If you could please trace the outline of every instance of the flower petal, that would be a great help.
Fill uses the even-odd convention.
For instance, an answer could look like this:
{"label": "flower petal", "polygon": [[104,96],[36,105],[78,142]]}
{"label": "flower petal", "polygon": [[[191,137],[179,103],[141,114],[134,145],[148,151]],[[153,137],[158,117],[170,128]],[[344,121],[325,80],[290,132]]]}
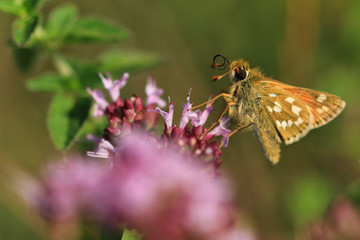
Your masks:
{"label": "flower petal", "polygon": [[129,77],[129,74],[125,72],[120,80],[114,80],[113,82],[111,75],[108,73],[107,73],[105,78],[103,75],[104,74],[99,73],[99,75],[102,80],[105,89],[107,89],[112,100],[115,101],[120,95],[120,89],[124,87],[126,84]]}
{"label": "flower petal", "polygon": [[87,156],[99,158],[108,158],[111,153],[112,155],[115,151],[115,149],[113,145],[108,141],[104,139],[101,139],[100,141],[97,149],[96,152],[88,151],[87,152]]}
{"label": "flower petal", "polygon": [[187,94],[187,99],[186,103],[183,103],[183,112],[180,121],[179,125],[179,129],[183,129],[191,119],[195,119],[197,118],[197,114],[194,112],[190,110],[192,106],[192,104],[190,104],[190,96],[191,90],[190,88],[188,95]]}
{"label": "flower petal", "polygon": [[111,76],[107,75],[107,79],[102,73],[98,73],[98,74],[102,81],[105,89],[108,89],[112,87],[113,85],[112,79]]}
{"label": "flower petal", "polygon": [[163,93],[163,89],[157,87],[156,82],[155,80],[154,80],[150,77],[147,78],[147,83],[145,89],[145,90],[147,97],[147,105],[156,104],[160,107],[162,108],[166,106],[166,102],[162,99],[160,97]]}
{"label": "flower petal", "polygon": [[162,110],[158,107],[157,106],[155,110],[149,109],[148,111],[152,112],[156,112],[158,113],[164,118],[167,129],[168,129],[172,127],[173,117],[174,109],[174,105],[170,100],[170,96],[169,98],[169,112],[166,112]]}
{"label": "flower petal", "polygon": [[213,111],[214,107],[210,104],[208,105],[207,105],[204,111],[199,110],[195,111],[195,112],[197,116],[196,118],[191,119],[192,125],[196,127],[199,126],[203,126],[205,123],[210,113]]}
{"label": "flower petal", "polygon": [[225,148],[228,144],[229,137],[228,137],[231,132],[231,130],[227,129],[225,126],[230,119],[231,118],[225,117],[223,117],[220,121],[220,122],[219,126],[216,127],[211,131],[207,134],[218,136],[223,136],[223,140],[222,141]]}
{"label": "flower petal", "polygon": [[109,104],[106,100],[104,94],[99,90],[91,90],[88,86],[87,88],[87,92],[92,96],[96,103],[94,105],[93,115],[94,117],[98,117],[103,116],[106,109]]}
{"label": "flower petal", "polygon": [[101,108],[104,110],[105,110],[108,105],[109,105],[105,98],[104,94],[99,90],[92,90],[88,87],[87,86],[87,91],[93,98],[99,106]]}

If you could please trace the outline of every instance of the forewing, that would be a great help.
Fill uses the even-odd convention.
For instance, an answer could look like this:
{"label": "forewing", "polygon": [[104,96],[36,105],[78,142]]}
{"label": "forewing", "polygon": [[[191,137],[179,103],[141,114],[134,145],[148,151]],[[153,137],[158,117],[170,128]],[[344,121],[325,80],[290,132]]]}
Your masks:
{"label": "forewing", "polygon": [[313,116],[313,123],[312,121],[313,128],[317,128],[324,125],[332,120],[341,113],[344,108],[346,104],[340,97],[328,93],[300,87],[294,87],[290,85],[279,82],[271,79],[267,79],[270,87],[279,87],[296,96],[304,102],[308,107]]}
{"label": "forewing", "polygon": [[334,95],[324,92],[317,91],[309,89],[301,88],[292,90],[296,92],[298,97],[304,101],[308,105],[311,112],[314,117],[313,124],[313,128],[317,128],[324,125],[332,120],[341,113],[344,108],[346,104],[342,99]]}

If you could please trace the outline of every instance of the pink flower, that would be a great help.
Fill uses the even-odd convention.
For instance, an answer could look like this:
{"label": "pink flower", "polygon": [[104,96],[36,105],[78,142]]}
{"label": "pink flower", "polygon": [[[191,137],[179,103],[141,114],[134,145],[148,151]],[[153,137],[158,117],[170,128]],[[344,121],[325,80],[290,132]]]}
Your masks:
{"label": "pink flower", "polygon": [[231,130],[230,130],[225,127],[228,122],[231,119],[227,117],[223,117],[220,121],[219,126],[216,127],[208,134],[218,136],[223,136],[223,140],[222,141],[225,148],[228,145],[229,135],[231,132]]}
{"label": "pink flower", "polygon": [[99,143],[96,151],[95,152],[91,151],[87,151],[87,156],[100,158],[104,158],[108,159],[110,155],[114,153],[115,149],[113,145],[108,141],[104,139],[101,139]]}
{"label": "pink flower", "polygon": [[183,129],[188,123],[191,119],[197,119],[198,117],[196,113],[190,110],[192,106],[192,105],[190,102],[190,96],[191,90],[190,88],[188,95],[187,94],[187,99],[186,103],[183,103],[183,112],[180,121],[179,125],[179,129]]}
{"label": "pink flower", "polygon": [[[111,74],[107,74],[107,78],[105,78],[100,72],[99,75],[102,80],[105,89],[107,89],[112,101],[116,101],[120,95],[120,89],[126,84],[128,77],[129,79],[129,75],[128,73],[124,73],[123,77],[119,80],[117,80],[113,81],[110,75]],[[109,105],[102,91],[98,90],[91,90],[88,86],[87,89],[88,93],[92,96],[96,103],[95,104],[93,114],[94,117],[98,117],[103,116],[105,111]]]}
{"label": "pink flower", "polygon": [[198,126],[203,126],[205,123],[209,115],[213,110],[214,108],[211,104],[207,105],[204,111],[198,110],[195,111],[195,114],[198,116],[191,118],[192,122],[191,122],[193,126],[197,127]]}
{"label": "pink flower", "polygon": [[87,88],[87,92],[92,96],[95,101],[94,109],[93,114],[94,117],[98,117],[103,116],[106,109],[109,104],[106,100],[104,94],[99,90],[91,90],[88,86]]}
{"label": "pink flower", "polygon": [[102,80],[105,89],[107,89],[112,101],[116,101],[117,99],[120,95],[120,89],[124,87],[126,84],[129,77],[129,74],[125,72],[120,80],[114,80],[113,82],[111,75],[108,73],[106,74],[107,78],[104,77],[102,73],[99,73],[99,75]]}
{"label": "pink flower", "polygon": [[43,217],[53,223],[78,219],[81,214],[86,214],[93,215],[92,208],[94,198],[95,200],[96,189],[101,188],[100,184],[102,179],[109,173],[110,170],[109,165],[97,162],[83,161],[81,157],[73,157],[68,164],[55,164],[49,167],[45,176],[44,181],[39,189],[43,190],[38,192],[37,201],[37,209]]}
{"label": "pink flower", "polygon": [[38,203],[35,205],[40,214],[52,223],[81,219],[97,221],[108,226],[126,225],[135,229],[150,239],[170,239],[174,240],[187,239],[250,239],[242,237],[235,237],[242,231],[235,228],[234,210],[231,191],[226,178],[215,176],[208,171],[198,162],[190,161],[178,152],[170,148],[166,150],[161,149],[158,141],[147,134],[134,133],[120,141],[113,154],[109,155],[109,159],[114,163],[113,168],[105,162],[97,162],[85,161],[79,158],[74,158],[66,165],[49,168],[37,196]]}
{"label": "pink flower", "polygon": [[116,167],[122,171],[121,177],[115,181],[122,187],[115,187],[122,190],[118,194],[123,197],[121,202],[117,200],[119,211],[123,213],[129,224],[147,235],[151,239],[183,239],[190,236],[195,239],[214,239],[231,229],[233,221],[232,216],[231,192],[226,181],[220,177],[216,178],[197,162],[189,162],[176,151],[169,149],[164,152],[159,150],[159,143],[152,143],[143,136],[133,135],[121,143],[122,149],[116,148],[119,150],[112,159]]}
{"label": "pink flower", "polygon": [[170,100],[170,96],[169,98],[169,112],[166,112],[162,110],[158,107],[157,106],[155,110],[148,110],[150,111],[158,113],[163,117],[166,125],[166,129],[168,130],[172,128],[173,117],[174,109],[174,105]]}
{"label": "pink flower", "polygon": [[[99,144],[96,151],[92,152],[88,152],[88,156],[94,157],[107,158],[114,148],[117,144],[118,140],[135,130],[142,129],[152,132],[158,120],[158,115],[161,115],[165,121],[165,127],[164,132],[160,139],[158,138],[162,148],[166,149],[169,146],[177,146],[178,150],[186,153],[189,158],[194,159],[200,159],[208,164],[210,171],[216,171],[220,165],[219,157],[221,156],[221,152],[216,141],[212,141],[213,137],[219,135],[224,136],[224,142],[226,147],[228,140],[228,135],[230,130],[225,129],[223,122],[209,134],[204,134],[206,130],[203,127],[210,113],[213,109],[212,105],[208,105],[203,111],[199,110],[191,111],[192,104],[190,102],[190,98],[191,88],[183,105],[183,109],[179,124],[179,127],[173,124],[174,104],[169,100],[169,108],[168,113],[158,107],[154,110],[154,104],[144,106],[142,99],[136,96],[123,100],[119,97],[113,102],[107,105],[105,111],[107,113],[109,124],[104,133],[103,141]],[[146,89],[148,96],[148,104],[157,101],[162,93],[162,90],[157,88],[155,82],[149,77]],[[115,84],[102,76],[105,87],[108,89]],[[103,143],[108,143],[106,147]],[[154,133],[154,138],[157,138]]]}
{"label": "pink flower", "polygon": [[150,77],[147,78],[147,83],[145,89],[145,90],[147,97],[147,102],[146,100],[147,105],[156,104],[161,108],[165,107],[166,106],[166,102],[162,99],[159,97],[163,94],[163,90],[162,89],[157,87],[155,80],[154,80]]}

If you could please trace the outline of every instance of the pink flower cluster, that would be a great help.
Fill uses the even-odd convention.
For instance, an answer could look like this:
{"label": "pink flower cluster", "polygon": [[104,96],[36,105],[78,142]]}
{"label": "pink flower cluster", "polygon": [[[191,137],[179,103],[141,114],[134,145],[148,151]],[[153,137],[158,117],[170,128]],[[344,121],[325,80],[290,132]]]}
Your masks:
{"label": "pink flower cluster", "polygon": [[[133,131],[142,129],[152,133],[157,124],[159,114],[165,119],[165,128],[161,138],[154,136],[163,148],[170,146],[176,146],[191,159],[200,159],[208,165],[211,169],[216,170],[219,166],[221,162],[219,158],[222,154],[217,141],[213,141],[214,136],[223,136],[224,146],[227,146],[228,136],[231,131],[225,128],[227,121],[221,121],[219,126],[208,133],[204,134],[207,129],[203,127],[210,113],[214,108],[209,104],[204,111],[199,110],[191,111],[192,104],[190,102],[190,91],[187,97],[186,103],[183,103],[183,112],[178,126],[173,124],[174,104],[169,100],[169,109],[167,113],[160,108],[166,105],[164,100],[160,98],[164,90],[158,88],[154,80],[148,78],[145,90],[147,97],[147,105],[144,105],[142,99],[134,95],[131,98],[122,100],[120,97],[119,89],[124,86],[129,76],[127,73],[119,80],[112,81],[109,75],[107,79],[100,74],[105,87],[109,92],[112,102],[108,103],[105,98],[105,96],[100,90],[87,90],[93,97],[96,103],[94,109],[94,116],[107,114],[109,125],[106,129],[103,137],[99,143],[96,152],[88,152],[89,156],[105,158],[114,153],[115,148],[118,144],[119,140]],[[160,106],[155,109],[155,105]]]}
{"label": "pink flower cluster", "polygon": [[174,240],[187,239],[220,239],[224,240],[231,239],[253,239],[249,232],[235,228],[235,211],[232,200],[232,195],[228,183],[224,178],[219,176],[215,177],[207,171],[197,162],[190,162],[178,152],[169,148],[165,151],[160,149],[158,143],[147,135],[135,133],[121,140],[121,147],[116,148],[115,154],[110,157],[115,167],[110,167],[104,162],[86,161],[80,158],[75,158],[63,166],[50,168],[33,203],[41,214],[52,223],[62,223],[84,218],[96,221],[107,226],[124,226],[136,229],[148,239],[170,239]]}
{"label": "pink flower cluster", "polygon": [[[47,171],[42,183],[38,185],[36,194],[28,195],[28,199],[38,212],[53,225],[62,226],[83,221],[90,221],[114,229],[132,228],[144,235],[145,239],[168,240],[192,239],[201,240],[236,240],[253,239],[250,232],[236,228],[235,210],[232,200],[232,195],[228,182],[216,171],[220,163],[218,159],[221,154],[217,141],[213,141],[214,136],[222,136],[226,146],[230,130],[225,128],[226,121],[221,121],[220,125],[208,133],[203,127],[213,107],[209,105],[203,110],[191,111],[190,92],[183,106],[183,112],[178,126],[173,125],[174,104],[169,100],[169,112],[161,110],[167,103],[160,97],[163,91],[157,87],[155,81],[149,77],[145,89],[147,96],[146,105],[140,97],[134,95],[128,99],[120,97],[120,90],[127,82],[129,75],[125,73],[120,80],[113,81],[109,75],[105,76],[99,74],[111,100],[110,103],[100,90],[87,89],[95,101],[94,116],[107,116],[108,124],[95,152],[88,152],[88,156],[96,158],[86,159],[75,156],[65,163],[52,166]],[[159,115],[165,119],[165,128],[161,136],[155,134]],[[99,158],[104,158],[109,161],[103,161]]]}

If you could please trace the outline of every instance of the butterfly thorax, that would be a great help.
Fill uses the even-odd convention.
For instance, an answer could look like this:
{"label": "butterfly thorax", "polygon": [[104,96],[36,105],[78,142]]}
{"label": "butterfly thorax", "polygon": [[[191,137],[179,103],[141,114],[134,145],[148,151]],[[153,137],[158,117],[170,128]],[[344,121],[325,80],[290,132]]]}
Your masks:
{"label": "butterfly thorax", "polygon": [[246,115],[250,116],[254,119],[256,114],[254,110],[258,109],[260,102],[261,98],[260,94],[254,86],[255,86],[258,81],[264,78],[263,74],[256,68],[248,69],[246,78],[240,81],[234,81],[237,79],[232,78],[232,75],[229,75],[234,83],[230,87],[228,92],[233,98],[227,98],[226,101],[231,104],[230,107],[229,115],[234,118],[239,119],[239,121],[245,123],[249,120],[245,118]]}

